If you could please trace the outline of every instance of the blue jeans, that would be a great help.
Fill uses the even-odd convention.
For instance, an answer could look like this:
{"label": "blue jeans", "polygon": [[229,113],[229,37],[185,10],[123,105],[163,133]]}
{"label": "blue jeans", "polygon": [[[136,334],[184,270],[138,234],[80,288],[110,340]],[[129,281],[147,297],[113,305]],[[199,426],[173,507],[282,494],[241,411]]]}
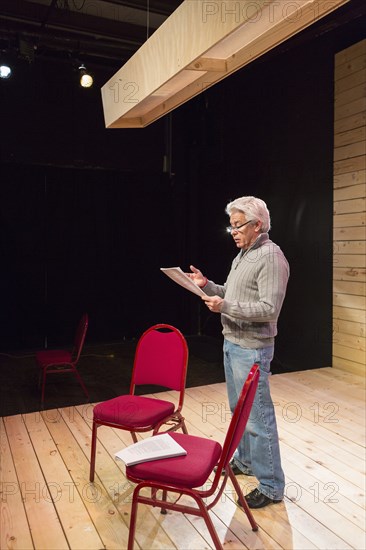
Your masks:
{"label": "blue jeans", "polygon": [[257,363],[260,367],[260,374],[258,387],[249,419],[243,436],[234,455],[234,461],[240,470],[248,474],[253,474],[259,482],[258,490],[271,499],[278,500],[283,499],[285,480],[281,462],[277,426],[274,408],[270,393],[269,383],[270,363],[273,358],[274,346],[257,349],[243,348],[224,339],[224,364],[228,396],[231,412],[233,412],[237,402],[244,382],[253,364]]}

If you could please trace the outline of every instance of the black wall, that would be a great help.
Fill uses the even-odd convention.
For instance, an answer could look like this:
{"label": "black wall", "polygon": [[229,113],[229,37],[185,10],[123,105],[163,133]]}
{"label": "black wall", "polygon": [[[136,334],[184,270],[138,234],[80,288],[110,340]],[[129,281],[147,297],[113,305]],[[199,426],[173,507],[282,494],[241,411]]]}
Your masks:
{"label": "black wall", "polygon": [[[197,265],[210,277],[217,281],[224,281],[231,259],[237,252],[223,228],[228,223],[223,209],[228,201],[242,195],[255,195],[265,199],[271,212],[272,222],[271,238],[280,245],[289,261],[291,272],[287,295],[279,324],[275,362],[277,368],[308,368],[331,365],[332,310],[332,242],[333,66],[333,51],[325,40],[319,48],[319,41],[304,48],[298,47],[266,62],[257,63],[234,75],[198,99],[195,106],[189,105],[182,108],[186,120],[191,115],[187,140],[191,163],[196,168],[191,175],[191,202],[198,201],[197,213],[194,224],[189,225],[191,261]],[[214,333],[220,328],[217,317],[203,312],[204,330]]]}
{"label": "black wall", "polygon": [[[86,310],[90,317],[89,343],[113,341],[134,337],[156,321],[176,324],[184,333],[220,336],[219,316],[208,313],[196,297],[185,292],[159,273],[159,266],[179,265],[186,270],[191,262],[216,282],[224,282],[235,249],[224,229],[228,221],[224,211],[227,201],[241,195],[256,195],[267,201],[272,218],[271,238],[281,246],[290,262],[291,277],[280,322],[274,369],[291,370],[331,366],[333,77],[334,52],[352,43],[349,28],[275,51],[232,76],[144,130],[105,130],[99,88],[110,75],[107,70],[96,72],[97,84],[93,90],[78,89],[67,66],[42,63],[20,67],[16,79],[1,84],[2,127],[1,134],[0,242],[2,263],[1,276],[1,349],[20,350],[69,342],[80,314]],[[172,174],[163,173],[163,156],[171,150]],[[171,121],[172,142],[167,138]]]}

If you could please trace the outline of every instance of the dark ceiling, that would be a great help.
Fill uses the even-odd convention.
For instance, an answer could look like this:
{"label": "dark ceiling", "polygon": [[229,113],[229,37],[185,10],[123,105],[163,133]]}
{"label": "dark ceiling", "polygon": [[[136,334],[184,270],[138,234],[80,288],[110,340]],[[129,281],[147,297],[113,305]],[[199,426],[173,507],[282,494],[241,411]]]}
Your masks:
{"label": "dark ceiling", "polygon": [[76,57],[86,63],[103,65],[122,66],[146,40],[184,0],[46,0],[0,0],[0,52],[8,52],[31,62],[35,57],[59,60]]}
{"label": "dark ceiling", "polygon": [[[0,0],[0,54],[9,54],[30,63],[36,59],[42,60],[67,61],[74,59],[90,65],[109,67],[118,69],[131,57],[146,40],[184,0],[4,0]],[[296,41],[291,41],[282,45],[280,51],[293,46],[295,42],[305,41],[348,24],[356,25],[356,30],[362,23],[366,5],[365,0],[350,0],[349,2],[295,37]]]}

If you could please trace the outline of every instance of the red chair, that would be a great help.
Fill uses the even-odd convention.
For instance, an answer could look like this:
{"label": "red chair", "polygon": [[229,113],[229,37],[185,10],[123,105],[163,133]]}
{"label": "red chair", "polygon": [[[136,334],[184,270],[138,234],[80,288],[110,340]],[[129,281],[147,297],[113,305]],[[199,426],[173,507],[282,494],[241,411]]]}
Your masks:
{"label": "red chair", "polygon": [[[225,487],[228,477],[230,477],[253,531],[258,530],[258,526],[253,517],[230,465],[230,461],[244,432],[249,417],[258,383],[259,377],[259,366],[254,364],[244,384],[227,433],[223,447],[217,442],[211,439],[176,433],[170,435],[187,451],[187,455],[137,464],[133,466],[126,467],[126,475],[127,479],[137,484],[133,494],[128,546],[128,550],[133,549],[138,503],[161,507],[161,512],[165,514],[167,509],[198,516],[204,519],[213,541],[216,549],[222,550],[222,546],[208,512],[212,509],[219,500]],[[196,507],[177,503],[183,494],[195,500]],[[151,488],[151,496],[142,495],[140,491],[146,488]],[[212,483],[207,480],[217,464],[217,468]],[[167,501],[167,493],[175,493],[174,501]],[[207,499],[213,495],[219,489],[211,502],[207,504]],[[158,490],[162,491],[161,498],[158,498]],[[201,486],[211,485],[206,490]]]}
{"label": "red chair", "polygon": [[[132,376],[129,393],[96,405],[93,410],[93,423],[91,449],[90,474],[90,481],[94,481],[97,437],[97,428],[102,425],[120,429],[130,431],[133,441],[137,442],[136,433],[151,431],[156,435],[163,425],[167,425],[163,432],[174,431],[180,428],[187,434],[184,418],[181,413],[183,405],[188,358],[188,348],[185,338],[179,330],[169,324],[158,324],[149,328],[140,338],[136,348]],[[174,390],[179,391],[179,400],[177,408],[171,401],[134,395],[136,387],[142,385],[155,385]]]}
{"label": "red chair", "polygon": [[36,362],[42,370],[42,386],[41,403],[44,404],[44,400],[46,380],[46,376],[51,373],[66,373],[70,372],[74,374],[81,386],[87,398],[89,398],[89,395],[84,383],[77,369],[77,366],[84,343],[86,334],[88,327],[88,316],[85,312],[81,318],[77,327],[73,349],[71,350],[43,350],[36,353]]}

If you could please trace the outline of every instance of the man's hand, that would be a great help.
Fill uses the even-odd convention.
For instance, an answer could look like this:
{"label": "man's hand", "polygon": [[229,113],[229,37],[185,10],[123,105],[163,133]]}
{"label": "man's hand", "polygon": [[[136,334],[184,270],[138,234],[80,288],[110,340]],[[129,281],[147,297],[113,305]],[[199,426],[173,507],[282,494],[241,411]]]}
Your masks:
{"label": "man's hand", "polygon": [[192,272],[190,273],[186,273],[191,280],[201,288],[207,284],[207,279],[202,273],[200,270],[191,265],[190,268]]}
{"label": "man's hand", "polygon": [[216,295],[214,296],[202,296],[202,300],[206,303],[207,307],[213,312],[220,313],[222,308],[222,305],[224,301],[223,299]]}

